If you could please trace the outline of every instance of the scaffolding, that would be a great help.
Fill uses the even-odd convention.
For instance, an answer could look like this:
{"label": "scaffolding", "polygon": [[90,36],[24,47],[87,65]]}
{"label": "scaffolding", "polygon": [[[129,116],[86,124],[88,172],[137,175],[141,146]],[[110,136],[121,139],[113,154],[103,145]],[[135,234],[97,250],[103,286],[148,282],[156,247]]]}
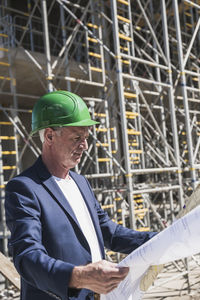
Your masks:
{"label": "scaffolding", "polygon": [[184,199],[192,193],[199,183],[200,157],[199,151],[200,143],[200,70],[199,66],[200,26],[200,1],[179,0],[135,0],[80,0],[76,1],[60,0],[24,0],[16,5],[14,1],[3,0],[0,6],[0,191],[1,202],[0,233],[2,251],[8,256],[7,241],[9,234],[5,223],[4,200],[4,190],[7,181],[26,167],[41,153],[38,138],[30,138],[30,128],[31,110],[36,100],[47,91],[66,89],[82,96],[89,108],[93,118],[101,123],[90,131],[90,145],[81,162],[76,168],[77,172],[83,174],[89,179],[98,200],[114,221],[125,226],[141,231],[153,230],[160,231],[174,221],[178,212],[184,207]]}

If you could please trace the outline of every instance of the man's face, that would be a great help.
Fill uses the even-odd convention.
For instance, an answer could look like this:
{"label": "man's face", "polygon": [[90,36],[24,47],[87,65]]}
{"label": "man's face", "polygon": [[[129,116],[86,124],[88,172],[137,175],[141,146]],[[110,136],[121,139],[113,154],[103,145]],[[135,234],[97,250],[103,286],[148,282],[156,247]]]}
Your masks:
{"label": "man's face", "polygon": [[64,127],[56,131],[53,132],[53,137],[51,149],[53,156],[59,165],[65,168],[69,169],[75,167],[80,161],[83,151],[87,150],[88,148],[87,140],[89,135],[89,127]]}

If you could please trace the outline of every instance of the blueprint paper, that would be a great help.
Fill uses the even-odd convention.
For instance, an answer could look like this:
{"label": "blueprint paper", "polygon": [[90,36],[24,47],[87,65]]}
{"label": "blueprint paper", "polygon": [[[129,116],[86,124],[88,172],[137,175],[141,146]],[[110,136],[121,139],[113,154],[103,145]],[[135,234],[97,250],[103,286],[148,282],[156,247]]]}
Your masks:
{"label": "blueprint paper", "polygon": [[101,295],[101,300],[140,300],[144,294],[140,289],[140,281],[150,266],[164,264],[175,260],[180,259],[194,255],[200,252],[200,228],[199,224],[200,216],[200,205],[199,205],[186,215],[176,221],[170,226],[155,236],[150,240],[135,250],[119,263],[118,266],[128,266],[130,269],[128,276],[123,280],[115,290],[106,295]]}

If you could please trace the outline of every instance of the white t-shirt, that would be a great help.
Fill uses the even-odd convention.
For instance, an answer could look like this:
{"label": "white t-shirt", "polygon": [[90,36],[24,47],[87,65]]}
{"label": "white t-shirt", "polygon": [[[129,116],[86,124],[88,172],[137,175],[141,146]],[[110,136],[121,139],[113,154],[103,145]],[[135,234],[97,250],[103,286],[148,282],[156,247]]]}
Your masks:
{"label": "white t-shirt", "polygon": [[69,176],[68,175],[66,179],[59,178],[55,176],[53,176],[53,177],[58,185],[65,196],[71,207],[78,221],[84,235],[90,247],[92,258],[92,262],[100,261],[102,258],[100,249],[99,244],[96,233],[90,214],[83,198],[74,180]]}

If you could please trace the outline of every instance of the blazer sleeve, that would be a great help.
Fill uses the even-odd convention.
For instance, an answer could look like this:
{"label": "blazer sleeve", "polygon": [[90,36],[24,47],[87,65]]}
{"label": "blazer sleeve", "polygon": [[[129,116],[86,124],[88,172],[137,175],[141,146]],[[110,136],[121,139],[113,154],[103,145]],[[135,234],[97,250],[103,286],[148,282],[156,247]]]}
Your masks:
{"label": "blazer sleeve", "polygon": [[113,251],[128,254],[146,242],[150,239],[155,235],[158,233],[154,232],[141,232],[124,227],[122,225],[118,225],[114,222],[108,218],[107,213],[104,212],[99,205],[98,210],[98,214],[100,217],[100,222],[103,236],[105,245],[107,248]]}
{"label": "blazer sleeve", "polygon": [[50,257],[42,244],[42,229],[40,220],[41,212],[39,202],[35,193],[30,188],[30,182],[29,184],[17,179],[13,179],[7,184],[5,204],[7,225],[11,232],[11,238],[9,244],[9,249],[11,250],[15,266],[17,270],[24,280],[33,286],[44,291],[64,299],[68,293],[70,289],[68,291],[68,285],[72,271],[74,267],[72,264]]}
{"label": "blazer sleeve", "polygon": [[[128,254],[143,244],[157,234],[156,232],[141,232],[124,227],[118,224],[117,224],[110,219],[108,215],[101,207],[99,203],[96,199],[94,195],[93,196],[94,200],[95,198],[95,205],[98,216],[105,247],[113,251]],[[93,193],[92,189],[90,188],[91,192],[92,193]],[[87,184],[90,186],[89,183]]]}

